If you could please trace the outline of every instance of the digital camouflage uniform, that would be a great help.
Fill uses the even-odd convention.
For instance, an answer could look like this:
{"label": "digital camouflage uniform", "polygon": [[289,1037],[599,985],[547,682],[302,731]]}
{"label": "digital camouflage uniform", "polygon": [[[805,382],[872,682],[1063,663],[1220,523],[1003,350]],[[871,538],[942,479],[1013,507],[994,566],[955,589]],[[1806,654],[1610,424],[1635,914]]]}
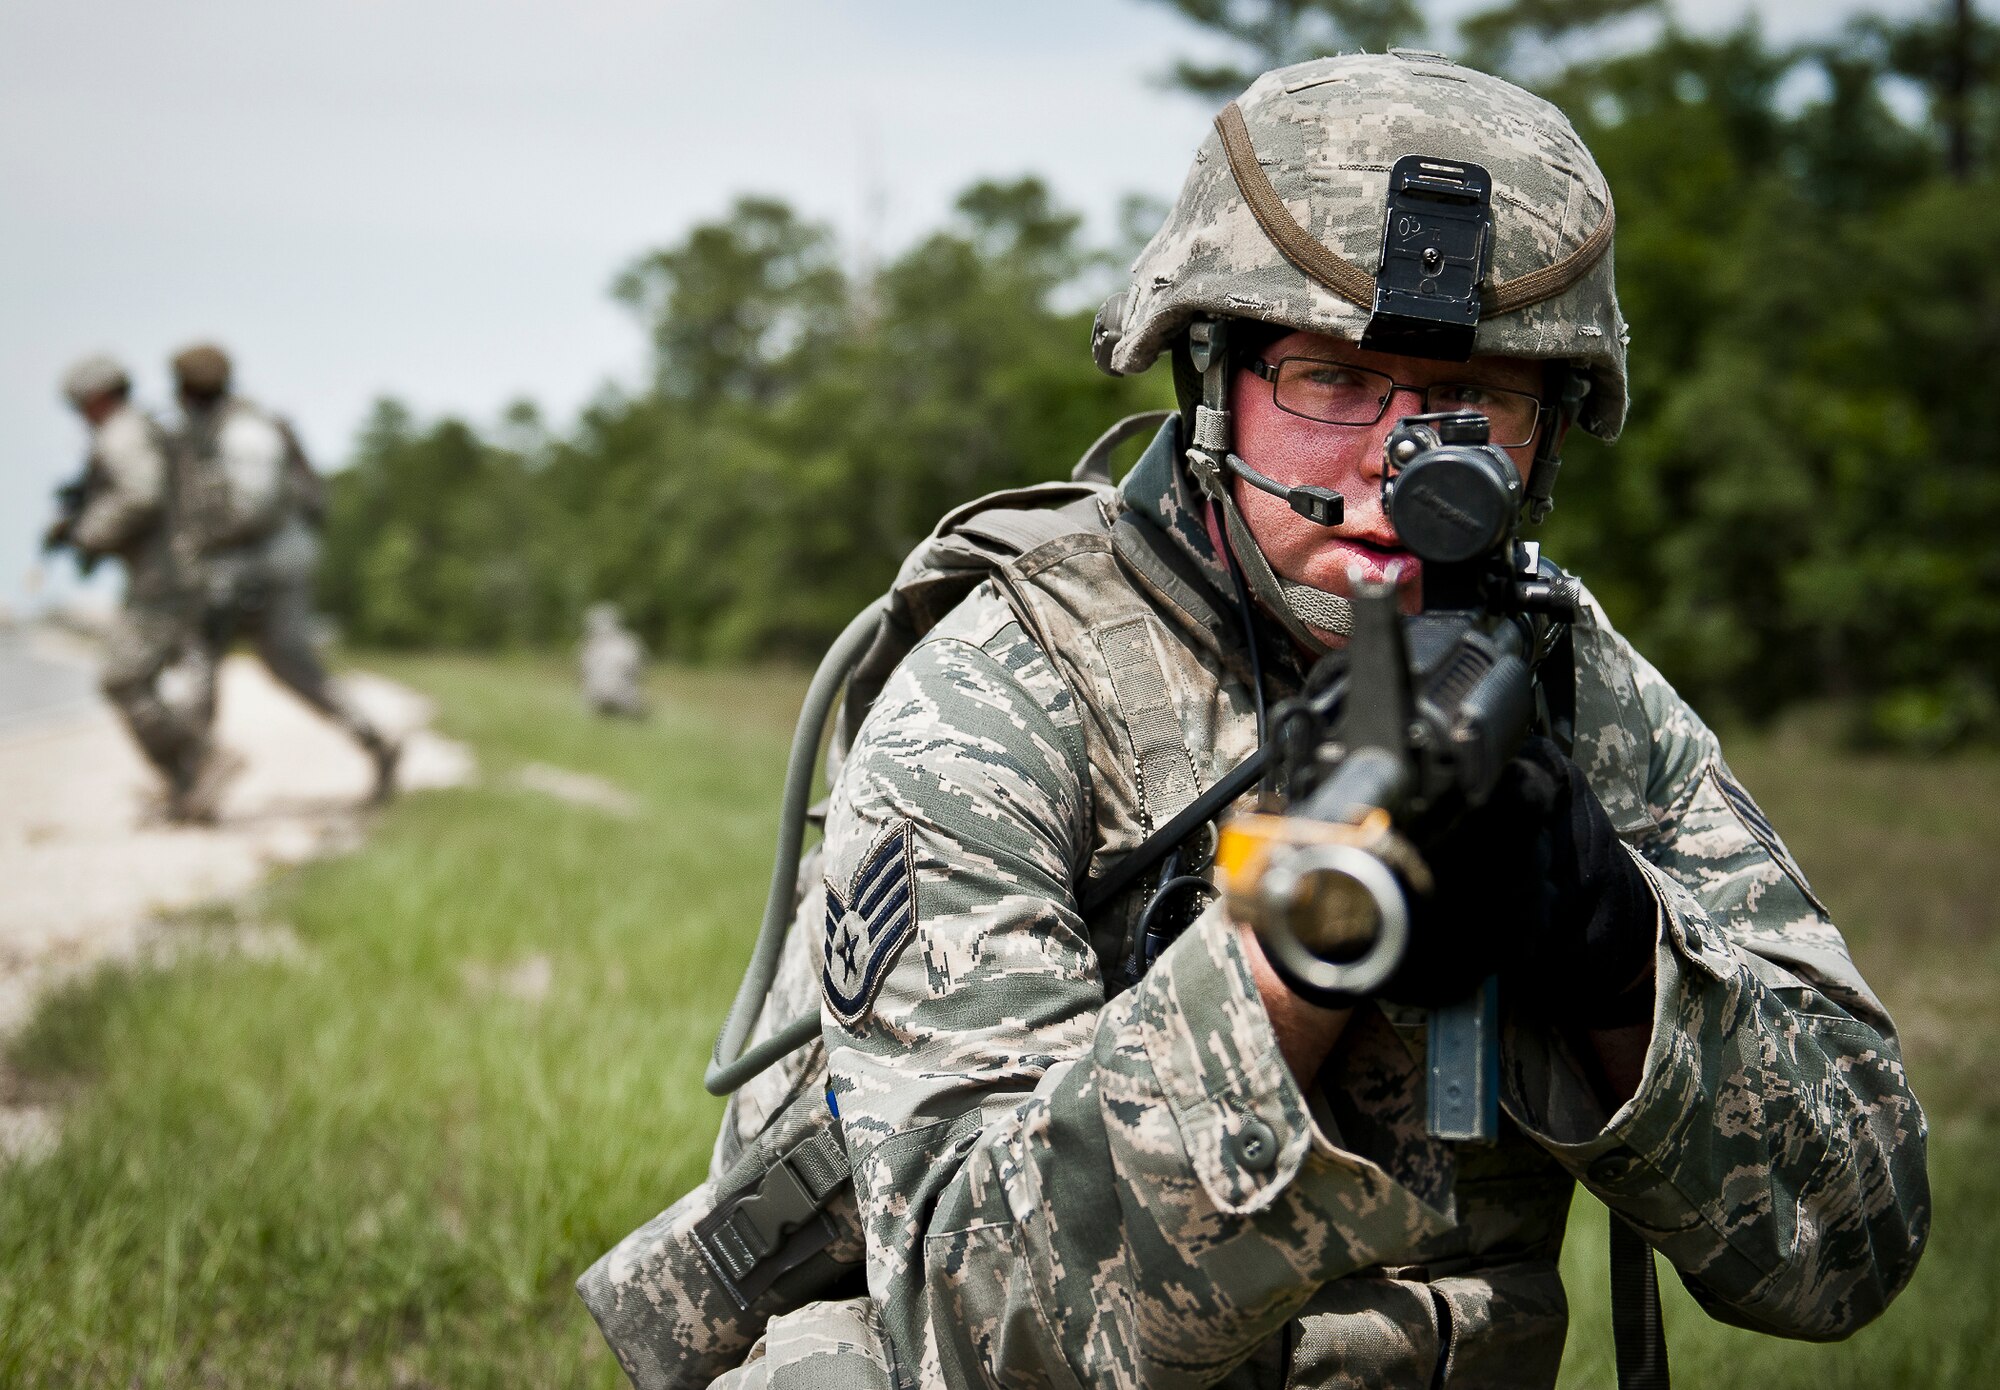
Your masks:
{"label": "digital camouflage uniform", "polygon": [[382,768],[392,755],[392,746],[326,672],[314,640],[313,584],[319,556],[316,481],[288,424],[248,400],[231,394],[204,408],[190,409],[176,441],[181,517],[177,545],[201,575],[209,676],[237,637],[248,640],[269,672],[308,704],[346,730]]}
{"label": "digital camouflage uniform", "polygon": [[[184,792],[192,785],[207,754],[213,683],[201,672],[206,656],[199,638],[200,604],[188,563],[177,561],[172,544],[172,482],[166,439],[151,419],[128,402],[93,429],[87,502],[70,527],[70,540],[86,556],[116,555],[126,568],[127,582],[122,607],[108,634],[100,686],[142,750],[167,782],[170,793]],[[176,666],[190,677],[172,698],[162,690],[162,675]]]}
{"label": "digital camouflage uniform", "polygon": [[[1106,974],[1130,956],[1135,898],[1081,921],[1077,888],[1251,750],[1255,720],[1216,560],[1199,525],[1171,424],[1125,484],[1116,528],[1030,553],[941,624],[891,678],[834,788],[826,839],[825,1047],[859,1197],[878,1324],[842,1303],[823,1345],[802,1340],[812,1309],[788,1319],[790,1343],[844,1361],[897,1358],[904,1379],[928,1386],[1433,1386],[1552,1384],[1567,1316],[1556,1263],[1574,1183],[1581,1182],[1662,1251],[1716,1317],[1787,1336],[1838,1337],[1873,1317],[1910,1276],[1928,1224],[1923,1116],[1907,1085],[1892,1026],[1800,872],[1723,761],[1712,733],[1595,610],[1577,627],[1577,760],[1653,887],[1662,910],[1653,1036],[1638,1094],[1607,1116],[1558,1032],[1515,1018],[1504,1029],[1502,1139],[1491,1147],[1454,1146],[1425,1136],[1420,1012],[1363,1004],[1309,1095],[1281,1060],[1236,933],[1215,909],[1203,915],[1136,986],[1115,995]],[[1150,642],[1166,687],[1131,677],[1121,643]],[[728,1386],[776,1377],[770,1339]],[[1143,729],[1168,709],[1178,748]]]}
{"label": "digital camouflage uniform", "polygon": [[[1082,917],[1087,889],[1252,751],[1258,734],[1240,615],[1201,516],[1212,504],[1247,575],[1272,701],[1296,688],[1298,653],[1317,647],[1289,588],[1272,574],[1231,499],[1227,353],[1198,360],[1200,326],[1243,320],[1362,341],[1391,165],[1407,155],[1474,162],[1492,177],[1493,237],[1474,354],[1547,361],[1566,418],[1609,441],[1626,413],[1625,330],[1612,279],[1610,188],[1561,112],[1530,94],[1431,54],[1329,58],[1265,74],[1218,118],[1172,212],[1093,326],[1093,355],[1113,374],[1137,373],[1174,348],[1183,413],[1164,429],[1114,499],[999,567],[896,668],[838,767],[821,846],[753,1043],[821,996],[822,1039],[736,1092],[706,1184],[619,1245],[584,1283],[613,1339],[638,1384],[662,1368],[740,1364],[714,1383],[725,1390],[819,1386],[1547,1386],[1555,1379],[1568,1313],[1555,1262],[1579,1181],[1667,1258],[1714,1316],[1784,1336],[1839,1337],[1875,1316],[1911,1276],[1929,1224],[1922,1113],[1909,1090],[1890,1023],[1789,854],[1725,766],[1713,735],[1592,605],[1575,626],[1575,758],[1657,900],[1656,998],[1637,1094],[1608,1115],[1561,1030],[1502,1007],[1502,1132],[1486,1147],[1438,1142],[1425,1133],[1423,1012],[1364,1002],[1312,1086],[1300,1087],[1281,1057],[1236,929],[1212,908],[1142,973],[1134,969],[1146,883]],[[732,1211],[717,1184],[810,1130],[823,1066],[855,1193],[791,1173],[824,1208],[836,1257],[863,1246],[867,1298],[844,1286],[784,1301],[758,1341],[713,1279],[679,1276],[703,1213]],[[1546,450],[1525,483],[1531,512],[1555,474]]]}

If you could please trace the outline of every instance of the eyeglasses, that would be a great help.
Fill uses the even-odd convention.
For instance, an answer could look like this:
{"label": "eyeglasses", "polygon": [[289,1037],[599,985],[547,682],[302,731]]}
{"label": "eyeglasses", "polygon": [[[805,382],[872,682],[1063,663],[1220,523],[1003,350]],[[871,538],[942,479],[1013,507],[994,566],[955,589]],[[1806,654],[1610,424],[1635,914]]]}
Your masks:
{"label": "eyeglasses", "polygon": [[1492,444],[1507,448],[1525,446],[1534,440],[1542,410],[1542,401],[1530,394],[1469,382],[1444,382],[1421,386],[1397,382],[1385,374],[1343,363],[1290,356],[1275,364],[1253,359],[1248,368],[1259,377],[1272,383],[1274,403],[1287,413],[1329,424],[1363,426],[1375,424],[1383,417],[1396,391],[1405,390],[1421,394],[1425,412],[1472,411],[1488,417]]}

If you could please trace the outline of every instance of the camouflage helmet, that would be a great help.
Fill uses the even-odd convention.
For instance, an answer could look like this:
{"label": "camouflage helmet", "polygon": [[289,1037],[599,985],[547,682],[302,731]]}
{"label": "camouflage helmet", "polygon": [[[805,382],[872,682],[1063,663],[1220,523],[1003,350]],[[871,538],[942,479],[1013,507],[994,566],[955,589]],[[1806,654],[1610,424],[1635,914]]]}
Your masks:
{"label": "camouflage helmet", "polygon": [[1166,221],[1134,263],[1129,284],[1100,310],[1092,341],[1098,363],[1116,376],[1143,371],[1200,316],[1252,319],[1359,342],[1371,315],[1374,274],[1382,249],[1390,167],[1406,154],[1464,161],[1483,166],[1493,178],[1494,242],[1473,353],[1571,362],[1589,374],[1591,386],[1577,417],[1584,428],[1607,440],[1617,437],[1626,412],[1626,328],[1617,304],[1610,247],[1613,210],[1607,182],[1565,116],[1552,105],[1502,80],[1428,53],[1394,50],[1389,54],[1330,57],[1265,73],[1216,120]]}
{"label": "camouflage helmet", "polygon": [[63,375],[61,385],[64,394],[71,404],[80,407],[93,398],[107,393],[129,390],[130,380],[125,368],[115,359],[105,354],[93,354],[74,363]]}
{"label": "camouflage helmet", "polygon": [[232,364],[227,352],[212,343],[198,343],[183,349],[171,358],[171,366],[180,390],[198,395],[216,395],[228,390],[232,372]]}

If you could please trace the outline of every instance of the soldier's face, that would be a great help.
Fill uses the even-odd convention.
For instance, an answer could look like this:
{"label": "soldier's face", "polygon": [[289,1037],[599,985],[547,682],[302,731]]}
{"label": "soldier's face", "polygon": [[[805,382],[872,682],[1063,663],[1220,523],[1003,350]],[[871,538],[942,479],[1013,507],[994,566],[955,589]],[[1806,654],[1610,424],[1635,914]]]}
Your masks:
{"label": "soldier's face", "polygon": [[124,391],[98,392],[78,403],[76,408],[86,421],[93,426],[102,424],[116,412],[126,399]]}
{"label": "soldier's face", "polygon": [[[1294,512],[1284,501],[1234,479],[1234,498],[1267,560],[1279,576],[1335,594],[1348,595],[1354,576],[1377,582],[1396,578],[1405,609],[1414,612],[1421,602],[1421,562],[1403,548],[1380,503],[1385,441],[1399,419],[1425,411],[1421,388],[1444,383],[1472,383],[1541,396],[1544,382],[1543,364],[1530,360],[1486,357],[1458,363],[1369,352],[1330,337],[1299,332],[1278,340],[1260,353],[1263,361],[1274,364],[1292,356],[1363,367],[1420,390],[1397,389],[1380,420],[1371,425],[1341,425],[1305,418],[1277,407],[1272,384],[1246,368],[1238,371],[1231,396],[1236,451],[1256,470],[1287,486],[1310,485],[1331,488],[1344,497],[1344,521],[1336,527],[1321,527]],[[1534,454],[1534,441],[1508,451],[1525,478]]]}

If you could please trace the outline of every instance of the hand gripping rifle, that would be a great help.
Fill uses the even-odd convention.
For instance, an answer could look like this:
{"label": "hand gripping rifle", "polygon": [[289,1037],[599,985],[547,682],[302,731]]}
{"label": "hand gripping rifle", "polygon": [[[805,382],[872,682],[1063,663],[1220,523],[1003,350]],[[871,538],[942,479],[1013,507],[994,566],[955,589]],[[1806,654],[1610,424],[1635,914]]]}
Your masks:
{"label": "hand gripping rifle", "polygon": [[74,530],[100,483],[95,463],[86,463],[77,475],[55,488],[56,518],[43,532],[41,547],[45,555],[66,547],[75,549],[79,571],[87,576],[92,571],[99,557],[77,545]]}
{"label": "hand gripping rifle", "polygon": [[[1429,893],[1432,877],[1417,848],[1491,795],[1508,761],[1538,723],[1566,744],[1571,674],[1563,669],[1545,693],[1535,673],[1551,655],[1565,653],[1578,602],[1577,584],[1516,537],[1523,483],[1510,457],[1489,443],[1486,418],[1470,412],[1409,416],[1388,437],[1384,509],[1407,548],[1423,561],[1423,611],[1406,619],[1398,613],[1394,584],[1357,584],[1344,676],[1333,694],[1289,701],[1273,713],[1272,780],[1282,812],[1238,815],[1225,824],[1217,852],[1231,914],[1255,927],[1279,973],[1310,998],[1333,1003],[1375,994],[1394,976],[1410,945],[1409,895]],[[1428,1129],[1440,1138],[1484,1142],[1498,1133],[1498,982],[1489,976],[1465,1001],[1431,1010],[1428,1031]]]}

